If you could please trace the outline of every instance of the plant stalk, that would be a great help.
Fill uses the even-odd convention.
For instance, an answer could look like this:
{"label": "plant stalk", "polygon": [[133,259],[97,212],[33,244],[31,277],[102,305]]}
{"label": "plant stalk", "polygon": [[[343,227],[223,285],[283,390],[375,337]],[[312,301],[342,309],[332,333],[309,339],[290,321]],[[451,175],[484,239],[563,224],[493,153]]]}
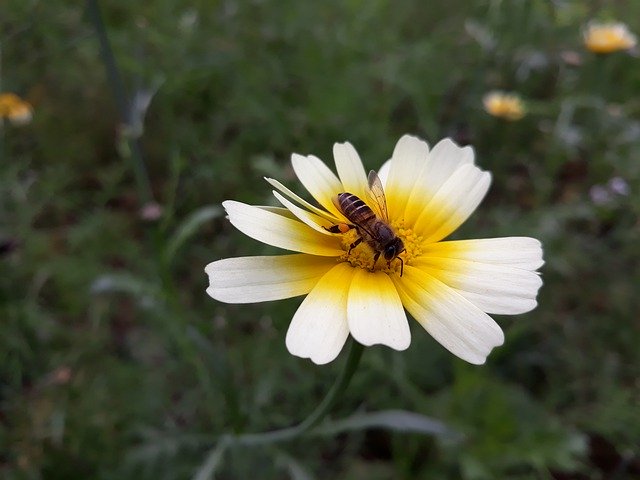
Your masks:
{"label": "plant stalk", "polygon": [[317,407],[302,422],[295,426],[267,432],[240,435],[236,436],[226,436],[221,441],[225,442],[230,446],[251,446],[267,444],[291,440],[298,437],[311,430],[319,424],[336,403],[344,392],[358,367],[364,347],[353,339],[348,358],[340,374],[327,394]]}
{"label": "plant stalk", "polygon": [[[105,66],[108,82],[111,87],[118,109],[122,126],[127,127],[131,122],[130,101],[111,46],[101,12],[97,0],[86,0],[86,7],[87,14],[95,29],[99,42],[102,59]],[[126,140],[129,148],[131,161],[139,194],[143,203],[153,202],[154,198],[139,139],[125,132]]]}

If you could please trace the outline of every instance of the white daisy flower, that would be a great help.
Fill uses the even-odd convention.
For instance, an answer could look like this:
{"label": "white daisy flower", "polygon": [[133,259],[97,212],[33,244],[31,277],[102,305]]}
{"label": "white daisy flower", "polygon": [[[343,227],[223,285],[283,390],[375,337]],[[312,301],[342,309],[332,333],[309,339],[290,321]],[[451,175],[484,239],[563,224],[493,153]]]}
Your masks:
{"label": "white daisy flower", "polygon": [[411,335],[405,310],[447,350],[473,364],[483,364],[492,349],[505,341],[501,327],[487,314],[520,314],[534,309],[542,281],[536,270],[543,265],[541,242],[531,237],[514,237],[473,240],[443,241],[471,215],[487,192],[492,176],[475,165],[472,147],[460,147],[448,138],[439,142],[430,150],[426,142],[407,134],[398,141],[391,159],[368,178],[357,152],[349,142],[333,145],[337,177],[318,157],[293,154],[292,163],[295,174],[320,207],[306,201],[273,179],[267,178],[283,208],[253,206],[231,200],[223,203],[231,223],[245,234],[261,242],[297,253],[287,255],[232,258],[211,262],[205,269],[210,281],[207,293],[216,300],[228,303],[253,303],[306,295],[291,321],[286,337],[286,347],[294,355],[310,359],[318,365],[335,360],[349,336],[365,346],[380,344],[402,351],[410,346]]}

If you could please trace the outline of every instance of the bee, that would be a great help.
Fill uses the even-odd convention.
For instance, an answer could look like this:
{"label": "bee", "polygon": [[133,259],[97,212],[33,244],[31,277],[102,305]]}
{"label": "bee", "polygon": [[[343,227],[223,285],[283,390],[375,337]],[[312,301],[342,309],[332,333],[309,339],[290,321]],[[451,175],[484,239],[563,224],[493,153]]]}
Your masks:
{"label": "bee", "polygon": [[371,205],[375,208],[376,212],[366,203],[356,195],[348,192],[339,193],[333,200],[334,206],[353,224],[338,224],[326,229],[333,233],[345,233],[351,229],[355,229],[359,237],[350,245],[348,253],[365,240],[375,253],[371,270],[372,272],[378,259],[382,254],[388,265],[396,258],[400,260],[401,264],[400,276],[402,276],[404,264],[403,260],[399,255],[406,250],[404,244],[389,224],[386,200],[382,184],[376,172],[372,170],[368,176],[368,188],[366,192]]}

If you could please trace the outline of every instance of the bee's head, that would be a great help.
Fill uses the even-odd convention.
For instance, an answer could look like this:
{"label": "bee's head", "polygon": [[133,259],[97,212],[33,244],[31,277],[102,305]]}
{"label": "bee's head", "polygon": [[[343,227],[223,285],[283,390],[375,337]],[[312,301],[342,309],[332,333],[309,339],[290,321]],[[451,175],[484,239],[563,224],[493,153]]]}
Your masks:
{"label": "bee's head", "polygon": [[397,257],[401,253],[405,250],[404,245],[402,241],[399,237],[395,237],[392,241],[385,246],[383,251],[384,257],[387,261],[390,261]]}

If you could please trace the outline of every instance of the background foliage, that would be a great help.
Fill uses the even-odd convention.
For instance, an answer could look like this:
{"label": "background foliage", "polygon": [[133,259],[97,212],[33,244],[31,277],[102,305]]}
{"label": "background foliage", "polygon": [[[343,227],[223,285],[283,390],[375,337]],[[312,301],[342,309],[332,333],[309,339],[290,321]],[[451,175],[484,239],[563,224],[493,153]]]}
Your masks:
{"label": "background foliage", "polygon": [[[526,0],[438,1],[332,0],[311,3],[290,0],[101,2],[107,32],[130,102],[122,118],[101,50],[94,17],[77,1],[7,0],[0,6],[2,90],[16,92],[34,104],[33,124],[20,128],[4,124],[0,169],[0,477],[10,479],[127,479],[226,478],[308,478],[619,479],[640,477],[640,335],[638,286],[640,282],[640,71],[637,51],[600,57],[583,50],[580,28],[592,18],[629,20],[631,31],[640,32],[640,2]],[[350,140],[370,168],[377,168],[390,154],[397,139],[408,131],[435,142],[445,135],[475,147],[478,165],[494,173],[493,187],[479,211],[455,236],[459,238],[529,235],[544,241],[546,262],[538,310],[516,318],[499,317],[507,339],[481,369],[455,359],[415,325],[411,348],[401,354],[382,347],[366,349],[361,367],[332,418],[381,409],[408,409],[444,422],[462,436],[435,436],[364,427],[284,444],[215,450],[223,433],[261,431],[295,424],[312,410],[338,373],[346,356],[323,368],[286,353],[285,329],[300,300],[238,306],[218,304],[205,295],[204,264],[216,259],[271,251],[238,233],[224,219],[218,204],[230,198],[256,204],[274,202],[261,176],[275,177],[298,189],[288,162],[291,152],[313,153],[329,162],[333,142]],[[516,91],[528,102],[528,116],[513,124],[491,117],[482,110],[481,95],[494,88]],[[627,195],[614,192],[608,182],[618,176],[630,186]]]}

